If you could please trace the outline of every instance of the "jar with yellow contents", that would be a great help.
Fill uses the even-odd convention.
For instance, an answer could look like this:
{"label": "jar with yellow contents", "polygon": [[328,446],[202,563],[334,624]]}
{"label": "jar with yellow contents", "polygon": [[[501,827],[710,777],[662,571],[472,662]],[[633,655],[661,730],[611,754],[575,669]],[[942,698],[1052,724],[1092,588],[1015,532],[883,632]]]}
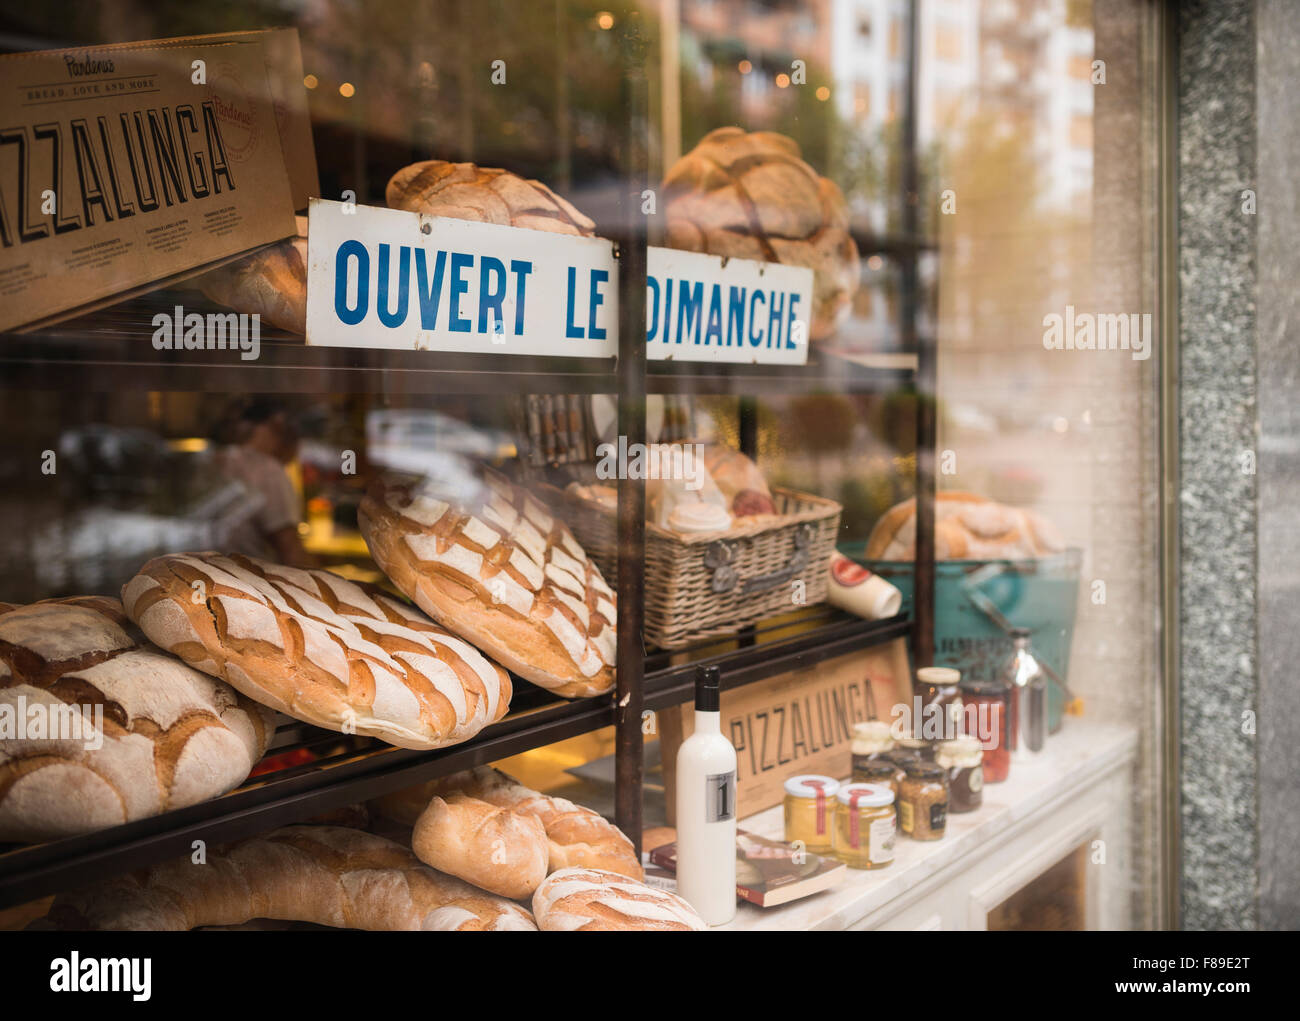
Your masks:
{"label": "jar with yellow contents", "polygon": [[799,842],[806,851],[821,854],[829,853],[832,848],[832,827],[836,794],[841,786],[832,777],[818,775],[800,775],[788,779],[784,785],[785,842],[790,843]]}
{"label": "jar with yellow contents", "polygon": [[884,868],[893,863],[895,854],[896,826],[893,791],[886,785],[856,783],[843,785],[838,791],[835,815],[833,854],[851,868],[866,869]]}

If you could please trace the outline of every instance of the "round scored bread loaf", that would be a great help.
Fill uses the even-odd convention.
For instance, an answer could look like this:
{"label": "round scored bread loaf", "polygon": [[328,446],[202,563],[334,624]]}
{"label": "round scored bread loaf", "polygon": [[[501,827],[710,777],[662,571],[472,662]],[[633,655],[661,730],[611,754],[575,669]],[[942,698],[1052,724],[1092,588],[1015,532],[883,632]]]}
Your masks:
{"label": "round scored bread loaf", "polygon": [[462,742],[505,714],[512,694],[508,674],[469,645],[394,598],[322,570],[301,570],[236,555],[197,553],[164,556],[151,561],[122,589],[127,612],[150,638],[197,669],[222,678],[248,696],[303,721],[343,733],[373,736],[402,747],[428,749]]}
{"label": "round scored bread loaf", "polygon": [[578,236],[594,236],[594,223],[564,199],[537,180],[527,180],[502,169],[480,167],[472,163],[454,163],[438,160],[430,160],[406,166],[393,175],[386,187],[386,201],[390,207],[430,215],[532,229]]}
{"label": "round scored bread loaf", "polygon": [[[479,877],[497,870],[482,870],[479,862],[466,859],[466,854],[484,841],[484,832],[504,840],[494,846],[505,884],[518,881],[512,862],[534,862],[537,830],[527,827],[506,828],[500,813],[538,823],[542,837],[542,874],[527,873],[533,881],[527,896],[548,872],[575,866],[600,868],[639,880],[645,875],[631,840],[597,812],[568,800],[535,791],[490,766],[482,766],[384,796],[371,803],[379,814],[402,825],[415,825],[413,844],[418,855],[429,864],[497,892],[505,892],[466,873],[474,869]],[[428,856],[421,848],[421,828],[438,835],[428,846]]]}
{"label": "round scored bread loaf", "polygon": [[814,271],[814,305],[808,338],[816,341],[830,336],[846,312],[858,285],[859,253],[849,231],[848,209],[841,191],[832,181],[819,175],[802,158],[797,142],[776,132],[746,132],[738,127],[722,127],[709,133],[670,168],[663,182],[668,246],[696,252],[807,267]]}
{"label": "round scored bread loaf", "polygon": [[302,337],[306,332],[307,264],[308,248],[304,221],[300,226],[300,234],[260,249],[242,258],[201,275],[194,284],[212,301],[246,314],[258,313],[264,321]]}
{"label": "round scored bread loaf", "polygon": [[536,930],[529,912],[511,902],[482,892],[457,879],[439,873],[419,862],[411,851],[383,837],[339,826],[293,826],[209,851],[205,863],[195,865],[188,856],[112,878],[97,885],[56,898],[47,916],[50,927],[67,930],[187,930],[205,926],[239,925],[256,918],[308,922],[329,927],[368,930],[481,931]]}
{"label": "round scored bread loaf", "polygon": [[532,902],[534,918],[541,931],[704,931],[707,926],[690,905],[678,895],[649,887],[619,874],[593,868],[569,868],[552,873],[535,891]]}
{"label": "round scored bread loaf", "polygon": [[[1027,559],[1061,552],[1066,547],[1058,532],[1045,518],[1034,512],[997,503],[979,495],[961,491],[946,491],[935,494],[935,559]],[[915,558],[916,519],[914,498],[895,505],[879,519],[869,536],[865,556],[871,560],[911,560]]]}
{"label": "round scored bread loaf", "polygon": [[493,805],[479,799],[455,792],[432,797],[414,825],[411,842],[416,856],[434,868],[465,880],[489,892],[514,899],[530,897],[548,872],[548,844],[545,830],[540,820],[534,816]]}
{"label": "round scored bread loaf", "polygon": [[519,676],[565,697],[593,696],[609,691],[614,683],[616,606],[614,594],[569,530],[533,497],[489,468],[477,493],[456,497],[417,484],[377,483],[362,501],[357,519],[374,560],[398,588],[436,621],[466,638]]}
{"label": "round scored bread loaf", "polygon": [[0,603],[0,841],[40,842],[97,830],[215,798],[241,784],[266,750],[272,731],[272,713],[224,684],[150,645],[128,619],[119,601],[101,596],[47,601],[16,607]]}

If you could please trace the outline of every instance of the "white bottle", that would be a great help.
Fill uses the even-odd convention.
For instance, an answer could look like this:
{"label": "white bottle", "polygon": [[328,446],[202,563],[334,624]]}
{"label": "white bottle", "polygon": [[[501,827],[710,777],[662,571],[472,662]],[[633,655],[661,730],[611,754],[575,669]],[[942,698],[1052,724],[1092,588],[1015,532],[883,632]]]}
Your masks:
{"label": "white bottle", "polygon": [[677,882],[679,892],[709,925],[722,925],[732,920],[736,912],[736,750],[722,734],[720,722],[720,675],[717,667],[700,668],[695,681],[695,731],[679,748],[676,765]]}

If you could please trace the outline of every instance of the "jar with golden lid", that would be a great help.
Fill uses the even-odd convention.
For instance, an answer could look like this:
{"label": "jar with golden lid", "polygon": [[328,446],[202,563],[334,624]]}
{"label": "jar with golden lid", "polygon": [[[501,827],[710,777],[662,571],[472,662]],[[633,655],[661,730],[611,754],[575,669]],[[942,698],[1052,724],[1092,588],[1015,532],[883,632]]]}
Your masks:
{"label": "jar with golden lid", "polygon": [[983,748],[979,739],[973,736],[964,735],[940,744],[936,752],[936,764],[947,771],[950,811],[957,813],[969,812],[978,809],[982,803],[983,771]]}
{"label": "jar with golden lid", "polygon": [[831,777],[819,775],[799,775],[785,780],[784,793],[785,842],[800,843],[804,850],[821,855],[832,850],[832,827],[836,795],[841,785]]}
{"label": "jar with golden lid", "polygon": [[837,794],[834,831],[834,855],[851,868],[870,869],[881,868],[892,864],[895,855],[896,823],[893,791],[884,784],[851,783],[841,786]]}
{"label": "jar with golden lid", "polygon": [[904,833],[916,840],[934,840],[942,838],[945,831],[949,796],[946,770],[936,764],[917,762],[906,767],[906,775],[902,785],[899,807],[899,824]]}

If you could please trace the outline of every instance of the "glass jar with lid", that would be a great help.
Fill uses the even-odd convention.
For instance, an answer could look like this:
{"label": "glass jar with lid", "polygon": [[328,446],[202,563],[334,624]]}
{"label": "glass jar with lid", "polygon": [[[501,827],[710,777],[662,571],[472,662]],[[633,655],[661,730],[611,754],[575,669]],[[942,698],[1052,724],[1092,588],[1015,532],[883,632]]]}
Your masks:
{"label": "glass jar with lid", "polygon": [[901,785],[905,775],[905,770],[890,759],[883,758],[855,763],[852,778],[853,783],[879,784],[889,786],[895,796],[895,805],[901,792]]}
{"label": "glass jar with lid", "polygon": [[962,682],[964,732],[979,739],[983,750],[983,780],[988,783],[1004,782],[1009,774],[1011,759],[1009,742],[1012,688],[1006,681],[999,679],[978,680],[968,679]]}
{"label": "glass jar with lid", "polygon": [[831,777],[819,775],[799,775],[785,780],[784,788],[785,842],[790,843],[800,842],[805,851],[821,854],[832,850],[832,829],[835,797],[841,785]]}
{"label": "glass jar with lid", "polygon": [[937,764],[917,762],[906,766],[906,775],[902,785],[898,814],[900,827],[908,836],[918,840],[934,840],[942,838],[945,831],[949,796],[946,770]]}
{"label": "glass jar with lid", "polygon": [[834,856],[850,867],[864,869],[882,868],[892,864],[895,854],[896,825],[893,790],[882,784],[851,783],[840,787],[837,796],[834,831]]}
{"label": "glass jar with lid", "polygon": [[947,770],[950,812],[959,813],[974,811],[982,804],[983,770],[982,763],[984,753],[980,741],[975,736],[963,735],[939,745],[936,752],[936,764]]}
{"label": "glass jar with lid", "polygon": [[[913,733],[935,741],[949,739],[960,734],[962,713],[961,672],[952,668],[931,666],[917,669],[915,692],[921,699],[922,719],[913,721]],[[937,710],[928,707],[938,706]]]}
{"label": "glass jar with lid", "polygon": [[922,738],[909,736],[897,740],[890,756],[901,765],[905,766],[907,761],[919,761],[932,762],[934,758],[935,742]]}
{"label": "glass jar with lid", "polygon": [[852,762],[852,769],[856,772],[860,764],[870,761],[878,760],[888,755],[893,749],[895,744],[889,723],[881,720],[871,720],[855,723],[853,730],[853,738],[851,746]]}

